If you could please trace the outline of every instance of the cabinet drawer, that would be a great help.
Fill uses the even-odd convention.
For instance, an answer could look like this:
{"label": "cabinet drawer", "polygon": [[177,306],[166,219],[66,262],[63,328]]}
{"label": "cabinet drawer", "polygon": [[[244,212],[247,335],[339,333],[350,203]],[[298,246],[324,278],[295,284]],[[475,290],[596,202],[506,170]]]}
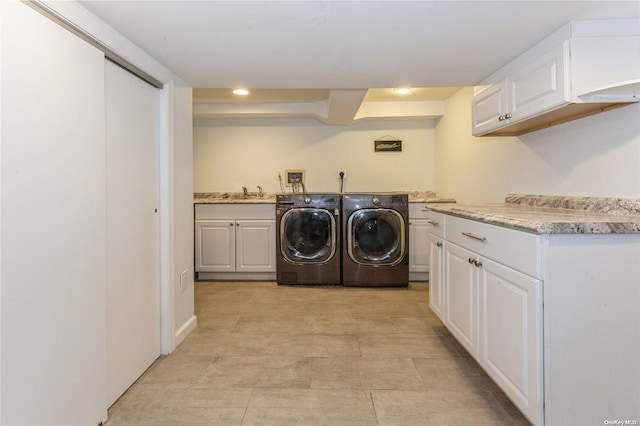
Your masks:
{"label": "cabinet drawer", "polygon": [[429,232],[439,237],[444,238],[445,230],[444,232],[445,219],[445,215],[432,211],[428,211],[425,213],[429,226]]}
{"label": "cabinet drawer", "polygon": [[541,238],[537,235],[452,216],[446,216],[446,239],[460,246],[533,277],[541,278],[540,257],[540,250]]}
{"label": "cabinet drawer", "polygon": [[420,203],[410,202],[409,205],[409,210],[408,214],[410,219],[424,219],[425,215],[424,211],[425,211],[427,207],[427,203]]}
{"label": "cabinet drawer", "polygon": [[263,204],[195,204],[195,220],[201,220],[232,219],[275,219],[275,204]]}

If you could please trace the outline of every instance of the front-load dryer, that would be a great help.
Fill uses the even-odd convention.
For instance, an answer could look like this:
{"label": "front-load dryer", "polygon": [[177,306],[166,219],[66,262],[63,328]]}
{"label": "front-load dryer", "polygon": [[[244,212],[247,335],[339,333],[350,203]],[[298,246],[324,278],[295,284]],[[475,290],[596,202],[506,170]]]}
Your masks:
{"label": "front-load dryer", "polygon": [[343,251],[342,258],[342,282],[344,286],[381,286],[404,287],[408,285],[409,278],[408,265],[408,194],[383,193],[372,194],[345,194],[342,198]]}
{"label": "front-load dryer", "polygon": [[341,197],[337,194],[316,194],[294,193],[278,195],[276,201],[277,240],[276,245],[277,261],[277,281],[279,285],[341,285],[341,274],[340,213]]}

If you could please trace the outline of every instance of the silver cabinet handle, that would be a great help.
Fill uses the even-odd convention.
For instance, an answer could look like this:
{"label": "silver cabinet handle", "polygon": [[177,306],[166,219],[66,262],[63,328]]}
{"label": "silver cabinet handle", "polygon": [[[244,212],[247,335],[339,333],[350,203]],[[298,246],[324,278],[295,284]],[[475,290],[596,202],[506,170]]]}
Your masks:
{"label": "silver cabinet handle", "polygon": [[486,241],[486,237],[477,236],[471,233],[466,232],[462,232],[462,235],[482,242]]}
{"label": "silver cabinet handle", "polygon": [[434,221],[428,220],[427,222],[432,225],[435,226],[440,226],[439,223]]}
{"label": "silver cabinet handle", "polygon": [[468,261],[468,263],[472,264],[477,267],[482,267],[482,262],[480,261],[478,261],[472,258],[469,258]]}
{"label": "silver cabinet handle", "polygon": [[511,119],[512,117],[513,116],[509,113],[506,113],[504,117],[505,120]]}
{"label": "silver cabinet handle", "polygon": [[500,115],[498,119],[500,121],[504,121],[505,119],[506,118],[502,115]]}

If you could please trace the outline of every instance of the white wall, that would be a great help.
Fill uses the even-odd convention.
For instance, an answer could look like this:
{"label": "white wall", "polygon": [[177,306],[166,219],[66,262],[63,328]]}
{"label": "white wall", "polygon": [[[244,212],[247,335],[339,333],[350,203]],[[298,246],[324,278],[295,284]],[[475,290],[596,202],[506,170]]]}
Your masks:
{"label": "white wall", "polygon": [[0,421],[3,425],[74,424],[95,425],[106,418],[106,303],[105,132],[104,121],[105,111],[104,58],[102,53],[31,9],[23,3],[2,1],[1,40],[2,46],[2,100],[1,132],[2,211],[1,272],[2,302],[1,311],[2,341],[2,415]]}
{"label": "white wall", "polygon": [[539,194],[639,198],[640,194],[640,104],[631,105],[517,137],[471,137],[471,108],[472,88],[465,88],[455,94],[447,100],[445,116],[440,120],[436,128],[436,184],[438,196],[454,197],[460,203],[487,202],[503,202],[506,194],[511,192]]}
{"label": "white wall", "polygon": [[[348,126],[330,126],[311,119],[230,119],[226,120],[196,120],[194,124],[194,192],[241,191],[244,184],[254,193],[258,184],[267,192],[279,192],[278,171],[288,169],[306,169],[306,184],[308,192],[339,192],[338,171],[346,168],[347,174],[344,190],[353,192],[364,191],[435,190],[435,124],[433,120],[418,120],[363,122]],[[374,140],[390,135],[402,140],[402,152],[374,152]]]}
{"label": "white wall", "polygon": [[[174,91],[173,143],[174,227],[174,274],[176,278],[173,289],[174,293],[174,325],[177,345],[196,325],[196,319],[194,315],[194,236],[193,227],[194,221],[193,198],[193,136],[192,113],[192,91],[191,87],[175,86]],[[187,270],[187,282],[182,291],[179,287],[180,273]]]}

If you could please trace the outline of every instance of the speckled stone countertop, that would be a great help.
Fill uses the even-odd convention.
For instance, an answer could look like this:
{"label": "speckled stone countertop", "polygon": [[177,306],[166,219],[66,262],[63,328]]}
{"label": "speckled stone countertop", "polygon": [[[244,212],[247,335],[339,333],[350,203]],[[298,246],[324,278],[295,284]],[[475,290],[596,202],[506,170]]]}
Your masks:
{"label": "speckled stone countertop", "polygon": [[[253,192],[249,193],[249,196],[245,198],[242,192],[213,192],[211,193],[194,193],[194,204],[256,204],[275,203],[277,193],[264,193],[263,197],[259,197],[257,193]],[[430,191],[395,191],[399,193],[407,193],[409,196],[409,202],[422,203],[455,203],[455,199],[447,198],[438,198],[434,192]]]}
{"label": "speckled stone countertop", "polygon": [[268,203],[275,204],[277,194],[273,193],[264,193],[263,197],[259,197],[257,193],[249,193],[248,197],[245,198],[242,192],[212,192],[210,193],[194,193],[194,204],[270,204]]}
{"label": "speckled stone countertop", "polygon": [[400,192],[408,194],[410,203],[454,203],[457,201],[452,198],[438,198],[435,192],[429,191],[398,191]]}
{"label": "speckled stone countertop", "polygon": [[437,204],[429,207],[434,211],[505,227],[541,234],[581,234],[640,233],[640,199],[603,198],[585,197],[508,194],[504,204],[477,204],[473,205],[457,204]]}

